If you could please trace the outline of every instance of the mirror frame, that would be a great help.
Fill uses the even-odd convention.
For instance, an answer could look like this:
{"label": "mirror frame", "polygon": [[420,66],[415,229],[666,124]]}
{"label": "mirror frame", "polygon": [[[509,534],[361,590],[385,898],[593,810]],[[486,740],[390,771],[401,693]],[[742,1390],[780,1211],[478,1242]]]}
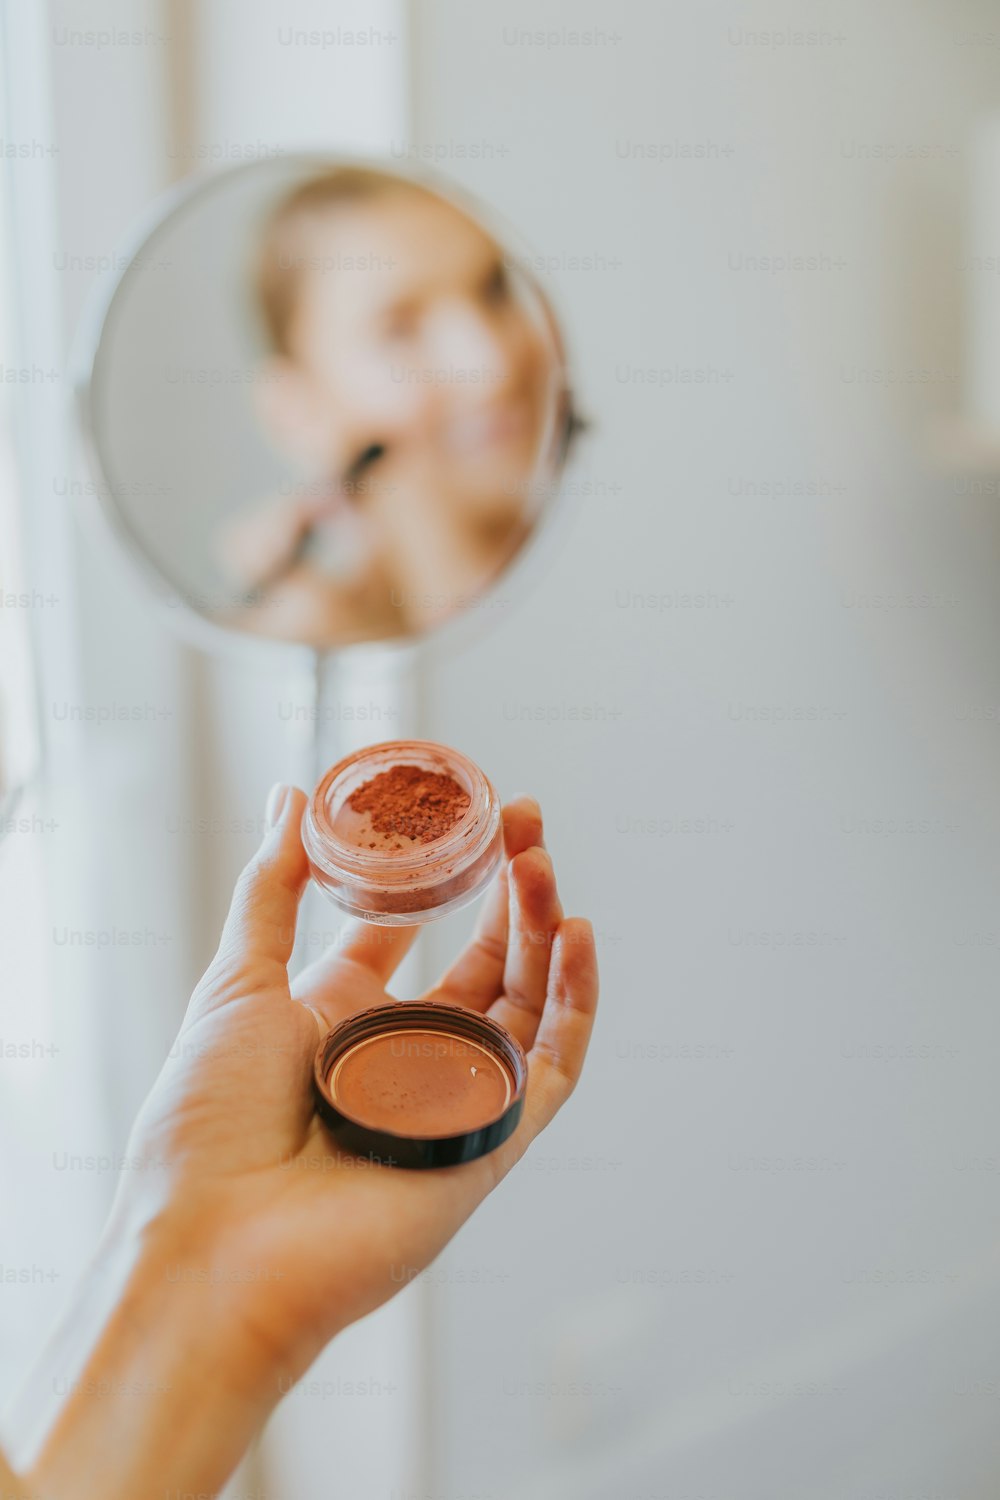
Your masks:
{"label": "mirror frame", "polygon": [[563,478],[571,436],[577,429],[570,366],[562,336],[565,323],[531,266],[532,253],[520,235],[463,188],[425,171],[379,159],[315,150],[284,153],[280,161],[305,172],[335,166],[358,167],[395,175],[433,193],[478,223],[519,266],[529,288],[551,315],[561,341],[555,349],[561,396],[567,403],[566,432],[546,434],[552,450],[552,471],[536,522],[522,546],[483,589],[476,608],[461,609],[420,634],[324,646],[278,639],[220,624],[191,603],[158,566],[135,535],[103,464],[95,411],[101,358],[115,301],[128,280],[138,256],[153,249],[162,230],[219,188],[219,184],[259,169],[259,160],[193,173],[157,196],[115,245],[115,264],[99,276],[86,300],[73,341],[69,365],[76,417],[92,488],[84,491],[85,510],[94,529],[108,538],[167,627],[207,654],[270,662],[277,666],[335,657],[360,661],[367,656],[397,655],[420,647],[423,658],[452,650],[477,636],[490,616],[489,599],[516,577],[511,605],[521,599],[528,576],[536,571],[530,562],[545,550],[539,545],[565,508]]}

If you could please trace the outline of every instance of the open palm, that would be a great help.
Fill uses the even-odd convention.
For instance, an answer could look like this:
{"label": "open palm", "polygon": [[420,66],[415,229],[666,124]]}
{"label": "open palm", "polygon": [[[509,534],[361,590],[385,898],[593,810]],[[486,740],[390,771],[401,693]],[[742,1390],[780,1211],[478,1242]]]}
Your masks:
{"label": "open palm", "polygon": [[385,988],[415,935],[415,929],[353,926],[340,946],[289,983],[287,968],[308,868],[299,833],[305,797],[298,789],[280,789],[268,805],[273,826],[237,886],[217,955],[195,992],[175,1046],[135,1125],[128,1158],[139,1167],[123,1185],[115,1212],[132,1220],[168,1222],[180,1248],[176,1277],[200,1278],[224,1295],[282,1373],[299,1374],[338,1330],[383,1302],[432,1260],[568,1097],[581,1071],[596,1005],[598,972],[589,922],[563,918],[536,803],[524,798],[504,808],[505,865],[486,901],[475,938],[442,979],[423,997],[487,1012],[518,1038],[530,1056],[525,1112],[516,1133],[494,1153],[457,1167],[414,1172],[376,1165],[341,1151],[313,1111],[312,1067],[319,1036],[346,1016],[390,999]]}

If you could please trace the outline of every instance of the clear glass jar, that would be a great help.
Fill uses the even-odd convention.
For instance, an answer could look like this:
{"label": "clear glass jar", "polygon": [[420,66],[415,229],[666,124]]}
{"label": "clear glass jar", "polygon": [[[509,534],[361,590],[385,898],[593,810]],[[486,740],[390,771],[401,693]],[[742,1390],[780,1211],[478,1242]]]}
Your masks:
{"label": "clear glass jar", "polygon": [[[332,767],[316,786],[303,816],[302,835],[313,879],[347,913],[382,925],[412,925],[438,918],[473,901],[494,874],[502,855],[501,811],[499,797],[489,780],[471,760],[449,747],[425,741],[400,741],[378,744],[352,754]],[[402,832],[379,833],[350,805],[354,794],[379,775],[396,767],[412,767],[452,779],[468,797],[468,804],[444,834],[425,843]]]}

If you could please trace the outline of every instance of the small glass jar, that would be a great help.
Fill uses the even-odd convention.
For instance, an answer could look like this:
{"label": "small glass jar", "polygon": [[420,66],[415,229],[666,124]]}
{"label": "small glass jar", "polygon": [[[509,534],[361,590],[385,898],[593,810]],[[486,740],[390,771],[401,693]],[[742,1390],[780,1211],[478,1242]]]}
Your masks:
{"label": "small glass jar", "polygon": [[[302,836],[313,879],[344,911],[370,922],[386,925],[414,925],[438,918],[471,902],[494,875],[502,855],[501,811],[499,797],[489,780],[471,760],[451,748],[423,740],[380,743],[352,754],[332,767],[316,786],[303,817]],[[442,834],[425,841],[396,830],[387,834],[373,829],[370,815],[354,811],[351,799],[377,777],[399,766],[450,778],[469,800]]]}

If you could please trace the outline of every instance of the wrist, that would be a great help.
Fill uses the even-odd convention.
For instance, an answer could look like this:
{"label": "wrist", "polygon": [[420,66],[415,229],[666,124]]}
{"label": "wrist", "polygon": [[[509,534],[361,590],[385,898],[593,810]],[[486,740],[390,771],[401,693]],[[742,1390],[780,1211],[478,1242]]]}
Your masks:
{"label": "wrist", "polygon": [[163,1297],[164,1285],[181,1318],[193,1323],[200,1333],[210,1328],[213,1345],[224,1349],[227,1384],[249,1399],[276,1402],[285,1386],[278,1381],[301,1376],[342,1325],[332,1322],[327,1298],[318,1310],[314,1283],[290,1270],[255,1221],[248,1222],[232,1204],[210,1206],[195,1204],[172,1208],[131,1237],[141,1244],[136,1274],[144,1301]]}
{"label": "wrist", "polygon": [[215,1257],[194,1252],[194,1241],[163,1220],[140,1233],[109,1231],[84,1278],[66,1324],[51,1344],[15,1412],[20,1449],[13,1454],[35,1486],[55,1500],[99,1492],[105,1500],[160,1500],[169,1487],[211,1492],[225,1481],[280,1394],[263,1344],[230,1286],[210,1274]]}

